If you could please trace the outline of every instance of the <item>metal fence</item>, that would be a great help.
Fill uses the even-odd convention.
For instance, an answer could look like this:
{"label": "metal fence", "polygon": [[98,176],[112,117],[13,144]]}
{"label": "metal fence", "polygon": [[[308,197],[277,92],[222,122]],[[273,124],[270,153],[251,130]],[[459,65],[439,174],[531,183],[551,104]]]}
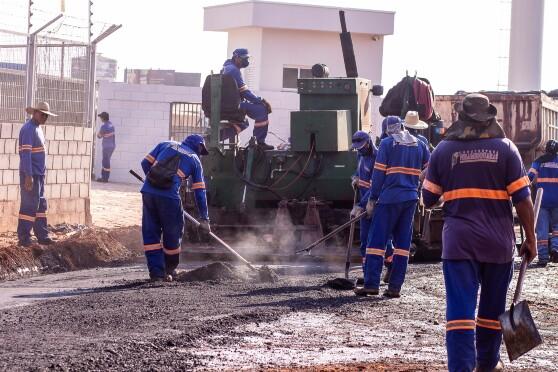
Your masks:
{"label": "metal fence", "polygon": [[200,134],[202,135],[206,134],[208,128],[208,124],[201,107],[201,103],[175,102],[170,102],[170,116],[169,131],[171,140],[182,141],[187,136],[191,134]]}
{"label": "metal fence", "polygon": [[[37,37],[33,46],[27,36],[7,31],[0,31],[0,40],[4,42],[0,46],[0,122],[22,123],[26,120],[25,107],[29,101],[34,103],[44,101],[49,103],[52,111],[59,115],[48,119],[48,124],[53,125],[76,126],[88,126],[88,93],[90,78],[88,64],[82,61],[89,61],[89,49],[87,45],[43,37]],[[33,66],[27,66],[27,60],[32,60]],[[28,87],[32,87],[32,92],[28,92]],[[30,52],[31,48],[33,53],[30,59]]]}

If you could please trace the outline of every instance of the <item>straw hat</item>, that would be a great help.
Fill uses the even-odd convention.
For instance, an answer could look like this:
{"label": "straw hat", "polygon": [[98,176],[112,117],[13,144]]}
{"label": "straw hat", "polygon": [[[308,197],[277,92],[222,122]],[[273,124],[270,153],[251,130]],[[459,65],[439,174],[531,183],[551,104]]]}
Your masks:
{"label": "straw hat", "polygon": [[39,111],[50,116],[55,116],[53,117],[59,116],[49,111],[50,107],[48,103],[46,102],[40,102],[34,107],[28,107],[24,110],[29,114],[32,115],[35,111]]}
{"label": "straw hat", "polygon": [[417,111],[408,111],[406,115],[403,123],[405,127],[413,129],[419,129],[419,130],[428,128],[428,124],[424,122],[419,119],[419,115]]}

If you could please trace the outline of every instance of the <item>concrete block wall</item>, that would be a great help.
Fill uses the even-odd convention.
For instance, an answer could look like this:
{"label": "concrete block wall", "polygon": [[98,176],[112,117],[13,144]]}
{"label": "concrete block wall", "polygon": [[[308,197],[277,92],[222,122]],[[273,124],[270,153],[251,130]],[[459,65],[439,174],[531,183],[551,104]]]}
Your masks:
{"label": "concrete block wall", "polygon": [[[129,169],[141,170],[140,163],[145,156],[157,143],[169,139],[170,102],[201,102],[201,87],[191,87],[131,84],[101,81],[99,87],[97,113],[105,111],[109,113],[111,122],[115,125],[115,133],[116,149],[111,158],[111,181],[129,183],[138,182],[128,174]],[[101,140],[95,139],[95,151],[94,172],[98,178],[101,173],[101,165],[102,153]],[[95,131],[98,131],[102,123],[97,118]]]}
{"label": "concrete block wall", "polygon": [[[55,126],[41,126],[45,135],[47,156],[47,170],[45,182],[45,192],[48,202],[48,224],[69,223],[79,223],[83,224],[91,222],[89,197],[90,187],[90,169],[93,131],[91,128]],[[22,124],[0,123],[0,232],[16,230],[20,202],[18,138]]]}

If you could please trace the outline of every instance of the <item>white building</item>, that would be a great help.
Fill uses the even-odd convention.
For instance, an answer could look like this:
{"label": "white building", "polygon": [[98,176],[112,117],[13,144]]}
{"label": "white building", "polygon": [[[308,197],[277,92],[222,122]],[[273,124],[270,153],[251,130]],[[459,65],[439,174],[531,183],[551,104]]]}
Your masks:
{"label": "white building", "polygon": [[[289,119],[289,112],[298,109],[298,97],[296,93],[296,78],[301,77],[310,77],[310,67],[316,63],[324,63],[330,68],[330,76],[346,76],[339,35],[341,31],[339,10],[345,10],[347,28],[352,37],[359,75],[371,80],[373,84],[380,84],[382,76],[382,64],[384,36],[393,34],[394,24],[394,12],[281,3],[266,1],[251,0],[235,3],[204,7],[204,31],[228,32],[228,56],[232,55],[234,49],[242,47],[247,48],[252,56],[250,66],[244,70],[244,77],[248,86],[270,101],[275,108],[270,120],[270,130],[284,138],[288,137]],[[372,111],[378,116],[372,118],[374,124],[380,119],[376,109]],[[379,106],[380,100],[374,99],[374,104]],[[274,143],[272,137],[269,142]]]}

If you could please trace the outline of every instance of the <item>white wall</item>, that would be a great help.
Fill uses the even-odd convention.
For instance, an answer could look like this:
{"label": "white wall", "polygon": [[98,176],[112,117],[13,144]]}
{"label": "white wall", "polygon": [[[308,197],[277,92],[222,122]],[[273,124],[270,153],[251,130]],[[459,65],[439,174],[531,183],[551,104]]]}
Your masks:
{"label": "white wall", "polygon": [[[260,90],[266,90],[279,91],[283,90],[282,86],[283,70],[283,65],[294,65],[311,66],[317,63],[324,63],[330,68],[330,76],[346,77],[342,52],[339,38],[339,34],[330,32],[303,31],[271,29],[263,29],[262,53]],[[369,79],[375,84],[381,84],[383,38],[374,41],[370,35],[356,34],[352,36],[359,76]]]}
{"label": "white wall", "polygon": [[[116,149],[111,159],[111,181],[131,183],[135,182],[128,173],[129,169],[141,170],[140,162],[144,157],[157,143],[169,139],[169,126],[170,102],[201,102],[201,87],[189,87],[131,84],[101,81],[99,87],[97,113],[105,111],[109,113],[111,122],[115,125]],[[95,149],[95,157],[94,170],[97,177],[101,174],[101,163],[102,155],[101,142],[97,139]],[[96,132],[100,129],[101,122],[97,117]]]}
{"label": "white wall", "polygon": [[238,48],[247,48],[251,56],[250,60],[250,64],[248,68],[242,69],[245,82],[251,90],[259,90],[261,82],[261,71],[264,60],[262,54],[262,44],[263,30],[260,28],[241,28],[232,30],[228,34],[228,48],[227,55],[229,59],[232,55],[233,51]]}

